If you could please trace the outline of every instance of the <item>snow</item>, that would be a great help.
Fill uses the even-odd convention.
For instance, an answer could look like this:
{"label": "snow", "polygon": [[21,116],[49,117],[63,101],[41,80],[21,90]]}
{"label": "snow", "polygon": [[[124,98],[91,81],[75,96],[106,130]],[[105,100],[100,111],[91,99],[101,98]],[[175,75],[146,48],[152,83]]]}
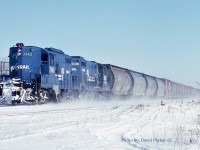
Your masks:
{"label": "snow", "polygon": [[56,104],[52,103],[40,105],[0,106],[0,149],[5,150],[33,150],[37,149],[60,150],[78,150],[76,149],[85,150],[95,149],[104,150],[122,150],[126,149],[128,150],[135,149],[150,150],[187,149],[200,149],[200,103],[198,103],[198,99],[176,100],[162,100],[165,105],[161,105],[161,100],[157,99],[131,99],[127,100],[74,100]]}

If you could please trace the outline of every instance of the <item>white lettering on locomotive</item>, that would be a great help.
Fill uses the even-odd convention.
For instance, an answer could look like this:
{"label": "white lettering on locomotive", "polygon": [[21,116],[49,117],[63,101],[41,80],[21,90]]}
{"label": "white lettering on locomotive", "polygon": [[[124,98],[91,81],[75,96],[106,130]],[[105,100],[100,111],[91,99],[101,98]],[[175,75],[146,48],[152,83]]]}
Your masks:
{"label": "white lettering on locomotive", "polygon": [[26,70],[30,69],[29,65],[17,65],[15,66],[11,66],[11,71],[16,70],[14,69],[19,69],[23,70],[28,69]]}
{"label": "white lettering on locomotive", "polygon": [[64,68],[62,68],[61,71],[62,74],[66,73],[65,72]]}
{"label": "white lettering on locomotive", "polygon": [[71,65],[74,66],[79,66],[79,65],[78,61],[77,63],[72,62]]}
{"label": "white lettering on locomotive", "polygon": [[94,82],[95,82],[95,77],[91,76],[88,76],[87,79],[87,81]]}
{"label": "white lettering on locomotive", "polygon": [[77,69],[76,68],[72,68],[72,71],[77,71]]}
{"label": "white lettering on locomotive", "polygon": [[87,70],[86,73],[87,76],[89,76],[89,70]]}
{"label": "white lettering on locomotive", "polygon": [[66,74],[70,74],[70,71],[68,70],[66,70]]}
{"label": "white lettering on locomotive", "polygon": [[49,67],[49,69],[51,73],[55,73],[55,68],[53,67]]}
{"label": "white lettering on locomotive", "polygon": [[104,81],[107,81],[107,78],[105,74],[104,77]]}

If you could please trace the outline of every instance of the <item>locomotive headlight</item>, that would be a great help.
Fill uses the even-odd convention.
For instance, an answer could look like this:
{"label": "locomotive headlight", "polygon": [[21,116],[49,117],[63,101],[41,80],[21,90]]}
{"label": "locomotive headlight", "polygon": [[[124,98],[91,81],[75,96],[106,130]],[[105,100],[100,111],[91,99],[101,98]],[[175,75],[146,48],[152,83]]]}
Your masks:
{"label": "locomotive headlight", "polygon": [[17,52],[19,53],[16,55],[20,56],[21,54],[21,52]]}
{"label": "locomotive headlight", "polygon": [[21,54],[21,49],[18,49],[17,56],[20,56]]}

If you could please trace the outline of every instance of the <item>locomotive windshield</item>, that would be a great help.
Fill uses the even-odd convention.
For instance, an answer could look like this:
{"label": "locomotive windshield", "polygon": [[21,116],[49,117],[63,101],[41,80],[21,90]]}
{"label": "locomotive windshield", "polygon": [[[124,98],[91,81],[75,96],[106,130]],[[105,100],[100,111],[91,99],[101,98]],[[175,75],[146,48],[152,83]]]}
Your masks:
{"label": "locomotive windshield", "polygon": [[10,51],[10,55],[9,56],[13,58],[17,57],[18,50],[16,48],[12,48]]}
{"label": "locomotive windshield", "polygon": [[48,54],[47,53],[43,53],[41,57],[42,64],[43,63],[47,63],[48,61]]}
{"label": "locomotive windshield", "polygon": [[48,53],[46,51],[42,51],[41,58],[41,73],[44,74],[49,74],[49,65],[48,61],[49,57]]}

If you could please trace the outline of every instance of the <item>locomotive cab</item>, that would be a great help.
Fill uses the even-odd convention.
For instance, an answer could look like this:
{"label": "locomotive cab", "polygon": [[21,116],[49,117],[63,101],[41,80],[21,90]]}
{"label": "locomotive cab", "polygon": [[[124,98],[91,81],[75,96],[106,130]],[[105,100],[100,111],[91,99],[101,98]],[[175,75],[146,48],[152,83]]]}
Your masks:
{"label": "locomotive cab", "polygon": [[49,56],[47,52],[43,50],[41,52],[41,74],[49,74]]}

